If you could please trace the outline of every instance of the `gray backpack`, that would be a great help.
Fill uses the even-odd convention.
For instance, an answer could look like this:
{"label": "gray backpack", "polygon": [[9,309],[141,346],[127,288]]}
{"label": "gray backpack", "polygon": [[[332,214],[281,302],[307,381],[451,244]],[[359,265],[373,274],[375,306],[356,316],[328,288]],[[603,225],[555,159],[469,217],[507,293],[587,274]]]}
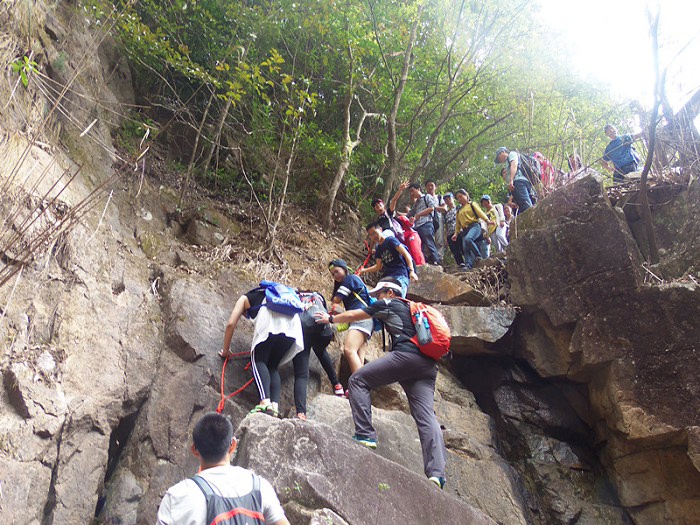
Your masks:
{"label": "gray backpack", "polygon": [[206,524],[238,525],[264,524],[265,520],[262,505],[262,498],[260,488],[260,478],[252,473],[253,483],[253,489],[249,494],[239,497],[224,497],[215,493],[210,484],[202,477],[198,475],[189,478],[196,483],[206,498],[207,512]]}

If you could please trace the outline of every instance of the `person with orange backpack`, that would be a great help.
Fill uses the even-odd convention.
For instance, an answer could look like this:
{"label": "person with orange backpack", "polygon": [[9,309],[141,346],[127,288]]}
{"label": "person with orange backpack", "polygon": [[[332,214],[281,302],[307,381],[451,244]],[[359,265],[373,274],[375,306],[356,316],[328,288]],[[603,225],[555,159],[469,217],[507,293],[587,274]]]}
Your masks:
{"label": "person with orange backpack", "polygon": [[370,362],[352,374],[349,380],[349,399],[356,432],[352,439],[371,449],[377,449],[376,431],[372,424],[371,390],[397,381],[406,392],[412,416],[416,423],[422,450],[425,475],[442,490],[445,484],[446,451],[440,425],[434,412],[434,393],[438,369],[436,360],[449,350],[449,328],[437,310],[401,298],[402,288],[398,280],[391,277],[383,277],[369,293],[379,299],[375,302],[357,310],[351,310],[335,315],[317,313],[317,323],[345,323],[375,318],[382,321],[390,337],[390,351],[378,359]]}

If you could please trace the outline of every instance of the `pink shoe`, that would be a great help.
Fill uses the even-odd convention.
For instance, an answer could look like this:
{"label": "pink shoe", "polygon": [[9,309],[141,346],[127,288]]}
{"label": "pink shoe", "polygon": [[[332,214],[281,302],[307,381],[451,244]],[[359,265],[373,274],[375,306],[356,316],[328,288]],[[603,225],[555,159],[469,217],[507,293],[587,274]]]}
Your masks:
{"label": "pink shoe", "polygon": [[345,396],[345,392],[342,385],[339,383],[335,385],[334,386],[334,394],[339,397],[341,397]]}

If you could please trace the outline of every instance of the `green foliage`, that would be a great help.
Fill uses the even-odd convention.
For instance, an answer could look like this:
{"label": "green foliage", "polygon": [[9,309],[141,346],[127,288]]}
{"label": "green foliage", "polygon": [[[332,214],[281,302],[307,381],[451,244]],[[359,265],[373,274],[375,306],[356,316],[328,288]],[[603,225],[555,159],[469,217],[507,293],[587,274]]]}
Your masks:
{"label": "green foliage", "polygon": [[[594,86],[576,77],[566,53],[552,47],[540,32],[536,4],[512,0],[357,2],[346,0],[287,0],[248,2],[225,0],[118,0],[113,4],[91,0],[83,8],[106,21],[113,18],[136,77],[136,82],[146,97],[174,114],[189,114],[193,128],[207,115],[204,131],[210,144],[216,141],[217,119],[223,114],[228,143],[239,149],[241,162],[199,167],[204,182],[224,192],[250,187],[241,174],[245,170],[255,191],[265,200],[283,188],[280,170],[290,161],[293,166],[290,191],[301,202],[315,208],[324,196],[341,160],[345,100],[352,100],[349,136],[354,140],[362,110],[380,116],[365,121],[339,196],[359,206],[373,195],[381,194],[387,179],[387,126],[412,27],[417,27],[408,76],[396,116],[399,177],[436,178],[441,191],[463,187],[475,197],[487,192],[498,200],[505,200],[506,188],[493,162],[494,150],[502,145],[523,151],[540,151],[562,168],[569,153],[576,152],[592,165],[600,155],[605,139],[600,130],[606,120],[627,120],[630,110],[615,103]],[[123,138],[142,136],[135,128],[119,131]],[[212,95],[217,102],[205,113]]]}
{"label": "green foliage", "polygon": [[29,75],[33,73],[38,72],[38,65],[35,61],[31,60],[27,56],[23,56],[18,58],[10,64],[13,72],[19,74],[22,83],[25,88],[28,87],[29,79]]}

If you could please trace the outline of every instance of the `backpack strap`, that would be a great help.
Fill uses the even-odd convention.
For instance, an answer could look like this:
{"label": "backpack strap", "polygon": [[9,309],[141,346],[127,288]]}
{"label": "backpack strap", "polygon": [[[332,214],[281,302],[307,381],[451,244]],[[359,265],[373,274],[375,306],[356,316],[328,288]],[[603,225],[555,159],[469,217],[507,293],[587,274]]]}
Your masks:
{"label": "backpack strap", "polygon": [[353,290],[353,293],[358,300],[366,307],[368,306],[367,304],[361,297],[358,293]]}
{"label": "backpack strap", "polygon": [[188,478],[193,481],[197,485],[204,495],[207,500],[211,497],[215,495],[211,486],[203,477],[197,474]]}

